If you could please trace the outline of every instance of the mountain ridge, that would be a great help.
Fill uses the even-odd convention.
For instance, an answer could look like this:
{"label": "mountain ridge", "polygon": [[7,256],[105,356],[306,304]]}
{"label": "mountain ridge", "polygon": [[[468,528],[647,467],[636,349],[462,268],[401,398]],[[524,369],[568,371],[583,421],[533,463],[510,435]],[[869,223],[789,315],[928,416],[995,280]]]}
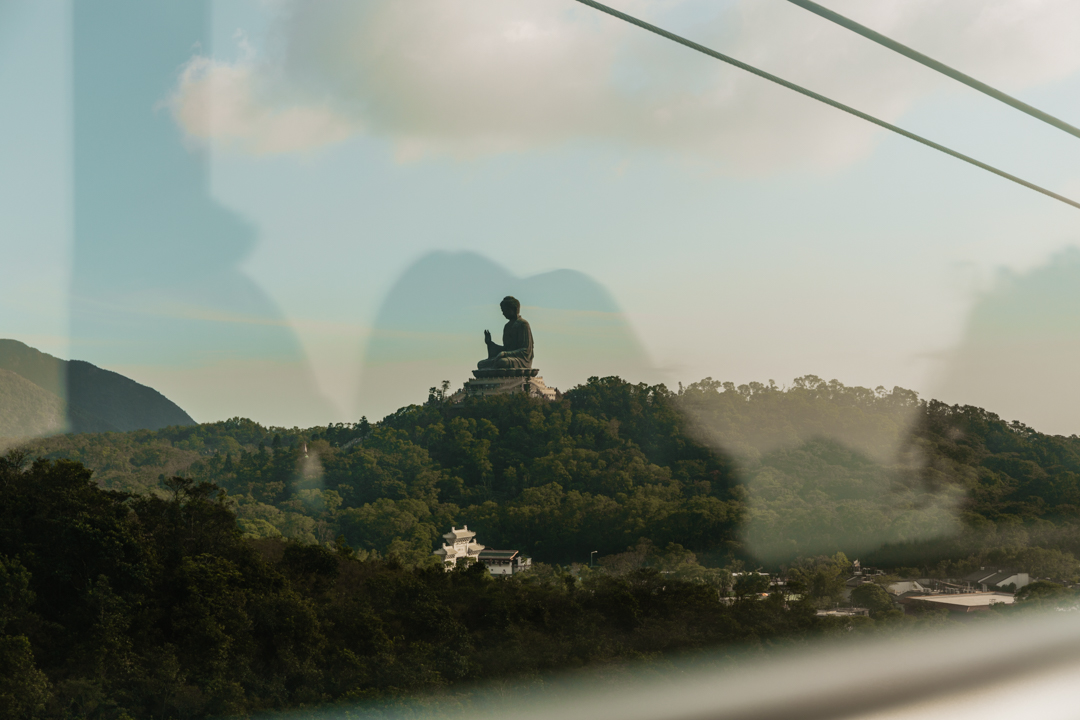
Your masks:
{"label": "mountain ridge", "polygon": [[[16,340],[0,338],[0,398],[6,398],[0,409],[0,436],[9,437],[41,435],[67,431],[71,433],[146,430],[157,430],[168,426],[197,424],[190,415],[158,391],[119,374],[80,360],[62,360]],[[61,423],[51,419],[59,411]],[[38,390],[27,387],[26,382]]]}
{"label": "mountain ridge", "polygon": [[0,368],[0,437],[7,437],[11,438],[44,436],[64,431],[67,425],[65,404],[60,398],[20,375],[10,370]]}

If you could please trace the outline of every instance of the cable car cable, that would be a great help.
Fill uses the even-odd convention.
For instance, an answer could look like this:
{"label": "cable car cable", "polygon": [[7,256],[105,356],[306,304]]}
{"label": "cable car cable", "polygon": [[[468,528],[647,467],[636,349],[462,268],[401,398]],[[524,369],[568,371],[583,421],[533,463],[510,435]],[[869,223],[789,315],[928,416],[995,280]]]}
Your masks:
{"label": "cable car cable", "polygon": [[919,52],[810,0],[789,0],[787,1],[892,50],[1027,114],[1079,138],[1080,129],[1068,123],[1040,110]]}
{"label": "cable car cable", "polygon": [[987,171],[1071,206],[1080,209],[1080,203],[968,156],[851,107],[735,59],[593,0],[576,0],[576,1],[682,45],[729,64],[871,123]]}

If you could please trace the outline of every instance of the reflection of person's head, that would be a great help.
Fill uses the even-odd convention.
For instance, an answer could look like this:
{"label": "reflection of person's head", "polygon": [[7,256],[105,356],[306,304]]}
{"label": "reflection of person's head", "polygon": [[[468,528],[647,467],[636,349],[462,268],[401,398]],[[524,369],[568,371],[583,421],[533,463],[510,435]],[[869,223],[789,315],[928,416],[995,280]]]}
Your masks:
{"label": "reflection of person's head", "polygon": [[520,310],[520,302],[515,298],[511,296],[507,296],[501,301],[500,305],[503,315],[509,320],[514,320],[518,317]]}

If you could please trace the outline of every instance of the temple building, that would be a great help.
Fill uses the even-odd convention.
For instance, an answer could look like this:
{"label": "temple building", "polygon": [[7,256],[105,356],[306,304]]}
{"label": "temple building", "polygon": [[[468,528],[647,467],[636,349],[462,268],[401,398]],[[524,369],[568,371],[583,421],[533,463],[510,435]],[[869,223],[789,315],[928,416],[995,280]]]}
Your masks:
{"label": "temple building", "polygon": [[518,550],[500,550],[490,549],[475,541],[476,533],[468,530],[467,525],[460,529],[452,527],[450,532],[442,536],[445,541],[441,548],[435,550],[433,554],[441,556],[448,571],[462,561],[482,562],[493,576],[508,576],[531,568],[531,558],[522,557]]}
{"label": "temple building", "polygon": [[461,529],[451,528],[450,532],[442,536],[445,541],[441,548],[435,550],[433,554],[442,556],[448,570],[463,560],[478,561],[480,553],[486,547],[474,541],[476,533],[468,530],[467,524]]}

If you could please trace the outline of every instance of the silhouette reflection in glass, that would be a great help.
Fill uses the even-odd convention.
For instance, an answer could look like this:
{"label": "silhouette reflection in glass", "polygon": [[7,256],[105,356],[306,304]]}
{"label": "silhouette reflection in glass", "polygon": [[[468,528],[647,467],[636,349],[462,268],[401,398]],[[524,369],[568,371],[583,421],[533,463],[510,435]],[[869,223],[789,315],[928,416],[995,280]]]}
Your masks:
{"label": "silhouette reflection in glass", "polygon": [[950,353],[934,396],[947,402],[981,407],[1009,421],[1019,421],[1042,433],[1068,435],[1080,434],[1080,417],[1076,410],[1080,397],[1080,260],[1080,249],[1070,248],[1059,253],[1043,265],[1023,274],[1002,272],[991,291],[982,296],[970,312],[963,336],[955,349]]}
{"label": "silhouette reflection in glass", "polygon": [[161,391],[202,422],[243,414],[265,422],[293,425],[324,423],[332,416],[329,404],[318,392],[297,339],[269,297],[238,267],[257,241],[254,228],[210,198],[205,152],[185,141],[164,105],[181,67],[207,39],[208,1],[191,0],[157,3],[123,0],[116,2],[74,3],[74,238],[71,316],[72,355],[116,369]]}
{"label": "silhouette reflection in glass", "polygon": [[547,385],[565,390],[594,376],[618,375],[632,382],[656,381],[656,373],[628,322],[609,293],[598,282],[582,272],[561,269],[520,279],[485,256],[470,252],[432,252],[408,268],[391,289],[378,312],[364,358],[359,395],[360,411],[373,418],[426,398],[428,389],[447,379],[455,391],[468,379],[484,349],[478,332],[490,327],[499,301],[509,294],[521,301],[521,315],[528,317],[535,340],[533,367],[542,367]]}

